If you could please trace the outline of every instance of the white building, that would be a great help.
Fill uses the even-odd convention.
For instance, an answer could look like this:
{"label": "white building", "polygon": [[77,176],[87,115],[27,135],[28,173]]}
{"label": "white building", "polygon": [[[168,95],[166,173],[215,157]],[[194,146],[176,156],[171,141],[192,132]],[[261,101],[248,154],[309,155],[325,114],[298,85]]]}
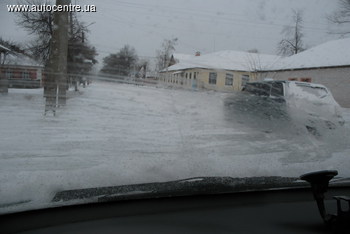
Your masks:
{"label": "white building", "polygon": [[279,56],[245,52],[226,50],[207,54],[201,56],[197,51],[196,55],[192,55],[174,54],[171,59],[171,64],[174,64],[160,72],[160,81],[165,82],[166,84],[191,88],[201,88],[222,91],[240,91],[245,82],[256,80],[258,70],[267,69],[279,60]]}

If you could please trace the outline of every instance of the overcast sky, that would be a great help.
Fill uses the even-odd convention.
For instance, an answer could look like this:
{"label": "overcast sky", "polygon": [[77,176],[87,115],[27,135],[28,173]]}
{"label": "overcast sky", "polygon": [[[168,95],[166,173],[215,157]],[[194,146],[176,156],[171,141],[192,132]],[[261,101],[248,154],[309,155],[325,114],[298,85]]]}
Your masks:
{"label": "overcast sky", "polygon": [[[141,58],[152,58],[164,39],[178,37],[178,44],[175,52],[194,54],[196,50],[205,53],[222,50],[242,50],[257,49],[262,53],[275,54],[278,41],[282,38],[281,32],[284,26],[291,25],[292,9],[298,9],[303,10],[304,20],[304,43],[309,47],[340,37],[329,33],[335,27],[327,21],[326,17],[337,9],[339,3],[335,0],[212,0],[82,0],[71,0],[79,5],[93,4],[97,5],[97,13],[79,13],[82,20],[89,24],[94,23],[88,27],[91,31],[88,37],[90,43],[96,47],[99,54],[100,59],[109,54],[117,52],[123,45],[128,44],[134,47]],[[15,14],[7,12],[6,4],[14,4],[16,0],[0,0],[0,36],[14,41],[25,42],[30,39],[25,31],[14,24]]]}

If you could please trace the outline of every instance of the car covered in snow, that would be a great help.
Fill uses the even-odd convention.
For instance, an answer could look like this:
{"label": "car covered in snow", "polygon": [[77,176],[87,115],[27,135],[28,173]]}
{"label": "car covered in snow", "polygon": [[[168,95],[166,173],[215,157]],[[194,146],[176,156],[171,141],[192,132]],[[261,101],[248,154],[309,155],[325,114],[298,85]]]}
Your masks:
{"label": "car covered in snow", "polygon": [[266,80],[268,81],[248,82],[243,89],[244,96],[229,102],[234,105],[236,110],[242,111],[251,115],[255,115],[257,122],[263,122],[264,120],[291,121],[295,124],[300,124],[305,126],[308,131],[316,135],[324,129],[333,129],[342,126],[344,122],[339,104],[335,101],[330,91],[323,85],[305,82],[291,81],[280,81]]}

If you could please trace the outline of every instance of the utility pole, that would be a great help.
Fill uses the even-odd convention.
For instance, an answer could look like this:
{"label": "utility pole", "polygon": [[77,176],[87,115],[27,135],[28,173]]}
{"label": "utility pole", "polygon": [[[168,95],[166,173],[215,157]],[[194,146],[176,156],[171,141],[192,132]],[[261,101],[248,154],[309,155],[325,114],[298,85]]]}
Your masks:
{"label": "utility pole", "polygon": [[0,48],[0,93],[8,93],[8,80],[5,74],[5,69],[2,67],[5,62],[7,54],[11,51],[10,50],[6,48]]}
{"label": "utility pole", "polygon": [[[76,67],[75,58],[75,52],[78,46],[75,40],[74,39],[74,29],[73,16],[73,12],[70,12],[70,49],[73,55],[72,60],[70,66],[73,66],[73,71],[75,71],[75,65]],[[74,84],[75,91],[78,91],[78,80],[76,72],[74,72],[70,74],[70,82],[73,82]],[[68,90],[68,87],[67,88]]]}
{"label": "utility pole", "polygon": [[72,39],[74,31],[73,30],[73,13],[71,10],[70,15],[70,36]]}
{"label": "utility pole", "polygon": [[[53,34],[51,40],[51,52],[49,58],[47,69],[47,75],[45,85],[44,95],[46,99],[45,108],[45,115],[48,111],[52,111],[55,116],[57,106],[61,106],[66,104],[66,97],[67,75],[67,66],[68,44],[68,12],[54,12],[54,21]],[[56,0],[56,5],[69,5],[70,0]]]}

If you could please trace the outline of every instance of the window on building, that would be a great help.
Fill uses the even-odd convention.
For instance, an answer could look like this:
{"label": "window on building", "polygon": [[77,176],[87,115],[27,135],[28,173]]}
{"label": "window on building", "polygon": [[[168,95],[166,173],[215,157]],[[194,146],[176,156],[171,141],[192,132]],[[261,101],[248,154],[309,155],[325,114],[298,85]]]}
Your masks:
{"label": "window on building", "polygon": [[189,73],[189,79],[192,79],[192,73]]}
{"label": "window on building", "polygon": [[233,74],[230,73],[226,73],[225,81],[225,85],[228,86],[233,86]]}
{"label": "window on building", "polygon": [[194,77],[193,75],[194,80],[196,80],[197,74],[197,72],[194,72]]}
{"label": "window on building", "polygon": [[307,82],[311,83],[312,79],[310,78],[300,78],[300,81],[303,82]]}
{"label": "window on building", "polygon": [[297,81],[299,79],[297,78],[288,78],[289,81]]}
{"label": "window on building", "polygon": [[13,78],[13,76],[12,71],[8,69],[8,71],[7,69],[5,75],[7,79],[9,79]]}
{"label": "window on building", "polygon": [[30,76],[28,71],[24,71],[22,74],[23,79],[30,79]]}
{"label": "window on building", "polygon": [[188,73],[185,73],[185,77],[187,80],[188,76]]}
{"label": "window on building", "polygon": [[242,84],[242,87],[246,85],[247,81],[248,83],[250,79],[249,75],[242,75],[241,80],[242,78],[241,86]]}
{"label": "window on building", "polygon": [[217,80],[217,73],[215,72],[210,72],[209,75],[209,84],[216,84]]}

